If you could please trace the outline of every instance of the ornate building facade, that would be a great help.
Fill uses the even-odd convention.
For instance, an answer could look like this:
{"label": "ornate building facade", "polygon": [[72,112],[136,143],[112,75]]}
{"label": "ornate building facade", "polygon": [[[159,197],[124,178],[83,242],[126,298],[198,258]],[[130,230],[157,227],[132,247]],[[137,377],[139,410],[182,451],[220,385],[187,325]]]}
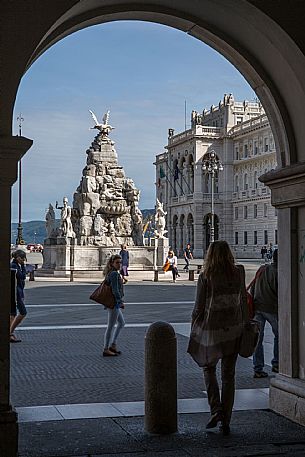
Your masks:
{"label": "ornate building facade", "polygon": [[163,203],[167,213],[167,226],[170,244],[178,254],[182,254],[183,249],[189,241],[194,249],[195,256],[200,257],[204,256],[210,242],[211,222],[211,174],[203,169],[203,158],[208,158],[210,151],[215,151],[217,159],[221,161],[224,170],[215,172],[214,187],[214,215],[215,239],[224,239],[228,241],[237,257],[242,258],[260,257],[261,247],[270,243],[277,244],[277,218],[276,211],[271,205],[270,190],[258,180],[259,176],[276,167],[276,158],[274,140],[267,117],[260,102],[235,101],[233,95],[226,95],[218,105],[200,113],[192,111],[190,129],[178,134],[169,128],[168,144],[165,152],[156,156],[156,187],[157,198]]}

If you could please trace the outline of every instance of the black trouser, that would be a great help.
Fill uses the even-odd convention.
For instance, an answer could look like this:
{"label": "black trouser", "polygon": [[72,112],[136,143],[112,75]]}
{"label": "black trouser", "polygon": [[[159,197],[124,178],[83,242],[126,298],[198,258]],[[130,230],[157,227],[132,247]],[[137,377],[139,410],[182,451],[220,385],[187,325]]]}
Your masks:
{"label": "black trouser", "polygon": [[184,257],[186,264],[184,268],[182,269],[187,270],[188,270],[189,266],[189,262],[190,263],[188,258],[186,257]]}
{"label": "black trouser", "polygon": [[228,356],[224,356],[221,360],[221,379],[222,381],[221,396],[220,395],[219,387],[216,375],[216,363],[205,366],[203,368],[204,377],[206,386],[211,415],[220,412],[223,414],[223,422],[225,425],[229,425],[231,417],[234,400],[235,388],[235,367],[237,358],[237,354],[233,354]]}
{"label": "black trouser", "polygon": [[175,280],[178,274],[178,270],[177,267],[176,267],[172,265],[171,264],[170,269],[172,272],[172,276],[174,281]]}

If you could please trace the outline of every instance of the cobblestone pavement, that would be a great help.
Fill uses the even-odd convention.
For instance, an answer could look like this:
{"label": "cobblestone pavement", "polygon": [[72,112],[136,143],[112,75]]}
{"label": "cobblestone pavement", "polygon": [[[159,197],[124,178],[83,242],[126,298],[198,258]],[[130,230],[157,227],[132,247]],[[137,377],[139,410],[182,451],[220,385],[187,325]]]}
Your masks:
{"label": "cobblestone pavement", "polygon": [[[112,358],[102,358],[102,340],[104,329],[35,330],[22,332],[22,344],[12,345],[12,380],[11,389],[12,401],[15,406],[32,406],[60,404],[129,401],[139,401],[144,399],[144,344],[145,328],[125,328],[122,333],[121,344],[123,353],[120,357]],[[196,398],[205,397],[203,380],[201,371],[186,352],[188,338],[177,334],[178,350],[178,398]],[[270,379],[252,379],[252,364],[251,360],[239,358],[237,369],[236,389],[244,389],[268,387]]]}
{"label": "cobblestone pavement", "polygon": [[[90,304],[88,298],[94,287],[92,284],[35,282],[27,283],[26,298],[29,313],[23,325],[26,330],[18,331],[23,343],[11,345],[12,364],[11,387],[13,405],[18,406],[33,406],[55,404],[125,401],[143,401],[144,347],[145,327],[138,326],[160,320],[171,322],[189,322],[195,294],[195,284],[172,284],[128,284],[125,289],[127,306],[124,312],[127,324],[132,326],[123,328],[119,341],[124,354],[114,359],[102,358],[104,328],[86,328],[82,326],[106,325],[107,314],[102,306]],[[195,398],[203,396],[204,385],[201,371],[186,352],[188,338],[177,333],[178,351],[178,390],[179,398]],[[253,379],[251,359],[239,359],[237,367],[237,389],[269,387],[269,379]],[[80,326],[80,328],[62,328],[66,326]],[[45,326],[53,326],[48,331]],[[23,389],[26,382],[27,390]]]}

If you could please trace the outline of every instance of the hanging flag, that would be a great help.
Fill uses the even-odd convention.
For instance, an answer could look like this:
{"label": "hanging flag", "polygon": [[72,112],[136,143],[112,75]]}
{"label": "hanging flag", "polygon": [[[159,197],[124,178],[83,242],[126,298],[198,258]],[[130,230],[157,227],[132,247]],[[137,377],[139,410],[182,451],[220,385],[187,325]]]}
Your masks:
{"label": "hanging flag", "polygon": [[177,180],[178,179],[179,171],[178,166],[176,166],[174,170],[174,180]]}

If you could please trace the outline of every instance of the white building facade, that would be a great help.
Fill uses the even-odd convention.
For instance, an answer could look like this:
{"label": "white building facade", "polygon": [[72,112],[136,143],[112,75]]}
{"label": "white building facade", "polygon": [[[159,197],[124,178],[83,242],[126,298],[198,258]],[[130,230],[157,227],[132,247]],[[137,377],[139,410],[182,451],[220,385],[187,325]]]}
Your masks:
{"label": "white building facade", "polygon": [[195,257],[203,257],[210,243],[211,215],[211,175],[203,170],[203,158],[209,156],[210,151],[215,151],[217,158],[223,164],[223,170],[216,173],[214,187],[214,213],[215,239],[226,239],[238,258],[259,258],[262,245],[277,244],[277,216],[275,210],[271,205],[270,191],[258,179],[260,175],[276,167],[276,159],[274,141],[269,122],[259,101],[253,102],[236,102],[231,94],[225,96],[219,104],[201,113],[193,111],[191,118],[192,125],[190,129],[175,135],[173,130],[169,128],[168,144],[165,152],[156,156],[156,196],[163,203],[167,213],[167,225],[170,246],[180,255],[188,242],[193,246]]}

